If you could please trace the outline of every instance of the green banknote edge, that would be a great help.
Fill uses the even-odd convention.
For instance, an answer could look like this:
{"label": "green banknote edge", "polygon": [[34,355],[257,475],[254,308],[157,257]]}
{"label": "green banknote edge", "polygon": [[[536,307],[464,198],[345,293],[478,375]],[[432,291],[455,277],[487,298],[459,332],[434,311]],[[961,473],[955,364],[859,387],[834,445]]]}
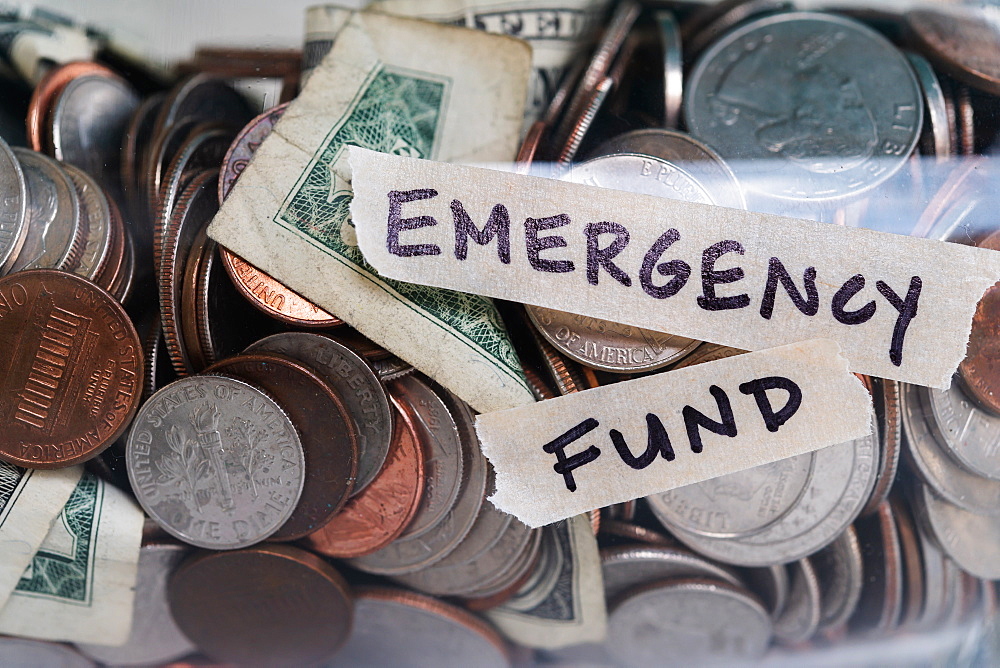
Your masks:
{"label": "green banknote edge", "polygon": [[358,247],[345,244],[340,234],[341,226],[350,223],[349,205],[353,196],[347,184],[337,184],[332,169],[348,144],[382,152],[420,158],[434,158],[436,136],[451,83],[448,78],[380,64],[373,68],[344,115],[329,132],[273,220],[399,301],[437,327],[456,338],[473,350],[494,360],[497,368],[526,391],[531,391],[494,303],[485,297],[384,279],[364,259]]}

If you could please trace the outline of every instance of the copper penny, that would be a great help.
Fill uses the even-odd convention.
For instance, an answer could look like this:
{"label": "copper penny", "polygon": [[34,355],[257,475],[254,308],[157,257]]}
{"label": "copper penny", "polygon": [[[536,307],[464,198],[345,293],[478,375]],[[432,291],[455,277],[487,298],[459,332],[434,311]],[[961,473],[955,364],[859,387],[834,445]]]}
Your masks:
{"label": "copper penny", "polygon": [[[987,290],[979,302],[973,317],[972,328],[965,359],[959,365],[959,372],[966,388],[976,402],[993,413],[1000,414],[1000,281]],[[995,251],[1000,250],[1000,230],[988,236],[976,245],[981,248],[987,248]]]}
{"label": "copper penny", "polygon": [[1000,33],[995,23],[982,13],[978,12],[941,11],[932,9],[922,9],[906,13],[906,23],[912,36],[928,58],[948,73],[970,85],[995,95],[1000,94]]}
{"label": "copper penny", "polygon": [[351,499],[328,524],[305,539],[305,544],[315,551],[330,557],[346,558],[357,557],[372,553],[384,547],[400,536],[415,515],[424,491],[424,452],[418,440],[415,428],[408,415],[396,411],[394,415],[394,431],[389,453],[381,472],[361,493]]}
{"label": "copper penny", "polygon": [[225,155],[220,172],[219,190],[220,206],[228,195],[239,176],[249,163],[253,155],[287,109],[288,102],[274,107],[251,120],[235,138]]}
{"label": "copper penny", "polygon": [[336,391],[307,366],[288,357],[274,353],[254,353],[236,356],[212,365],[205,372],[235,376],[256,386],[270,395],[283,407],[299,432],[305,457],[305,483],[297,506],[289,519],[271,536],[270,540],[293,540],[310,534],[329,522],[346,503],[354,487],[358,463],[357,431]]}
{"label": "copper penny", "polygon": [[128,315],[113,298],[94,284],[72,274],[50,270],[31,270],[0,278],[0,350],[5,351],[0,362],[0,384],[5,398],[0,404],[0,413],[4,427],[0,442],[0,460],[32,468],[59,468],[90,460],[110,445],[124,430],[138,409],[141,393],[142,356],[140,339]]}
{"label": "copper penny", "polygon": [[600,535],[613,537],[631,543],[638,543],[657,546],[675,546],[677,543],[669,538],[664,534],[630,522],[606,519],[601,522]]}
{"label": "copper penny", "polygon": [[49,71],[36,86],[30,99],[26,122],[27,136],[30,147],[35,151],[44,152],[52,137],[46,137],[48,115],[52,109],[59,94],[68,83],[77,77],[85,75],[107,76],[117,79],[117,75],[109,69],[96,63],[87,61],[74,61],[55,68]]}
{"label": "copper penny", "polygon": [[333,567],[316,556],[292,546],[271,544],[230,552],[204,552],[184,562],[172,576],[168,585],[168,598],[173,618],[184,634],[215,661],[250,666],[311,666],[323,664],[333,656],[351,633],[354,604],[348,584]]}

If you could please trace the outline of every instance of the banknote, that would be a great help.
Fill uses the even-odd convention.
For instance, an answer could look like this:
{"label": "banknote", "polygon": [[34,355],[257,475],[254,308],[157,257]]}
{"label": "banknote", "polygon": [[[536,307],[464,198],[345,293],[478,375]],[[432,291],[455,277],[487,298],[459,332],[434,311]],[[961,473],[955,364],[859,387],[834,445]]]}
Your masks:
{"label": "banknote", "polygon": [[517,643],[535,648],[554,649],[585,642],[600,642],[606,636],[607,614],[600,560],[597,543],[587,514],[583,514],[545,527],[539,568],[535,578],[510,601],[484,614],[506,635]]}
{"label": "banknote", "polygon": [[26,469],[0,462],[0,554],[3,558],[0,562],[0,608],[6,602],[51,528],[82,474],[82,467],[47,470]]}
{"label": "banknote", "polygon": [[28,565],[0,613],[0,633],[44,639],[114,645],[124,643],[131,627],[133,598],[144,513],[127,494],[89,473],[84,473],[70,493],[67,501]]}
{"label": "banknote", "polygon": [[384,280],[363,259],[348,211],[352,195],[346,145],[361,146],[382,152],[468,163],[511,161],[515,154],[530,68],[530,48],[521,40],[465,29],[358,11],[346,21],[331,50],[257,152],[210,226],[209,236],[359,330],[364,335],[432,377],[482,413],[534,402],[518,359],[493,302],[482,297]]}

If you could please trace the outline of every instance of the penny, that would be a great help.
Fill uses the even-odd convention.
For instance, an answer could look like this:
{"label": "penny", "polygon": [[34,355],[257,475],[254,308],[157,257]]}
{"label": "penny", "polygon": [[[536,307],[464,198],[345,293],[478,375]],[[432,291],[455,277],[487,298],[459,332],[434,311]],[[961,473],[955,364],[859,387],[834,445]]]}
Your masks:
{"label": "penny", "polygon": [[605,599],[611,601],[623,593],[641,584],[673,578],[704,578],[722,581],[739,588],[744,585],[737,575],[725,567],[711,562],[690,552],[667,547],[637,546],[602,548],[600,552]]}
{"label": "penny", "polygon": [[14,153],[22,168],[27,186],[27,201],[26,220],[28,228],[24,244],[11,269],[12,272],[30,269],[65,269],[72,257],[73,245],[81,220],[79,197],[71,180],[56,162],[47,156],[21,148],[14,148]]}
{"label": "penny", "polygon": [[[626,596],[609,610],[607,649],[618,665],[633,666],[747,662],[760,658],[768,646],[772,632],[771,620],[764,608],[744,590],[721,582],[699,579],[681,579],[647,585]],[[678,652],[677,647],[684,647],[684,652]]]}
{"label": "penny", "polygon": [[87,461],[102,452],[126,429],[135,414],[141,395],[142,352],[137,331],[121,306],[96,285],[72,274],[50,270],[36,270],[0,277],[0,350],[6,351],[0,360],[0,384],[9,400],[2,405],[3,434],[0,438],[0,460],[31,468],[59,468]]}
{"label": "penny", "polygon": [[923,98],[909,63],[887,39],[855,20],[829,14],[790,12],[755,19],[727,33],[703,53],[689,75],[684,114],[691,133],[713,146],[731,165],[745,187],[762,195],[781,199],[819,201],[857,195],[883,182],[903,166],[919,138],[923,116]]}
{"label": "penny", "polygon": [[207,236],[207,227],[202,227],[195,237],[188,253],[182,278],[180,313],[178,318],[181,326],[182,341],[187,357],[191,362],[193,368],[203,369],[216,362],[218,358],[212,345],[211,334],[207,330],[210,325],[211,320],[207,312],[208,300],[206,292],[217,244]]}
{"label": "penny", "polygon": [[135,283],[137,269],[135,249],[135,245],[130,230],[123,225],[123,235],[125,243],[124,256],[120,272],[115,277],[109,291],[122,305],[127,303]]}
{"label": "penny", "polygon": [[402,533],[415,514],[424,491],[424,452],[417,439],[414,427],[407,416],[398,413],[393,420],[394,430],[386,461],[372,482],[360,493],[352,497],[342,509],[326,525],[304,538],[304,545],[328,557],[343,558],[357,557],[372,553],[388,545]]}
{"label": "penny", "polygon": [[0,139],[0,276],[10,271],[22,248],[27,235],[28,221],[27,217],[28,193],[24,173],[18,160],[6,142]]}
{"label": "penny", "polygon": [[112,234],[111,213],[107,195],[93,178],[79,168],[66,164],[63,168],[75,187],[80,203],[81,211],[86,221],[85,245],[81,252],[77,267],[73,271],[78,275],[93,280],[102,272],[110,257]]}
{"label": "penny", "polygon": [[117,189],[119,181],[121,154],[119,150],[122,138],[132,114],[139,104],[139,94],[125,81],[118,76],[95,72],[78,76],[67,83],[59,93],[48,119],[53,154],[56,159],[80,168],[107,186]]}
{"label": "penny", "polygon": [[599,534],[612,537],[634,543],[658,546],[673,546],[675,542],[664,534],[630,522],[606,519],[602,519]]}
{"label": "penny", "polygon": [[159,390],[140,408],[129,435],[126,450],[129,479],[142,508],[170,534],[191,544],[212,549],[237,549],[262,541],[278,530],[292,514],[301,494],[304,481],[304,456],[298,434],[284,410],[265,393],[244,381],[223,377],[198,376],[181,379]]}
{"label": "penny", "polygon": [[[979,302],[974,315],[971,333],[965,358],[959,366],[959,373],[964,384],[973,398],[981,405],[995,414],[1000,414],[1000,348],[997,348],[998,332],[1000,332],[1000,282],[987,290]],[[1000,232],[995,232],[977,243],[978,247],[1000,251]]]}
{"label": "penny", "polygon": [[83,61],[75,61],[51,69],[34,88],[29,104],[26,123],[29,145],[32,150],[40,152],[45,151],[52,138],[47,135],[48,123],[47,117],[60,93],[67,85],[77,77],[94,75],[118,78],[114,72],[103,66],[93,62]]}
{"label": "penny", "polygon": [[943,91],[940,82],[931,65],[923,56],[915,53],[906,53],[907,58],[912,66],[924,96],[926,114],[925,119],[924,132],[927,139],[921,139],[921,148],[926,154],[935,156],[937,162],[945,160],[952,154],[953,147],[948,127],[948,112]]}
{"label": "penny", "polygon": [[975,156],[975,142],[976,144],[974,109],[971,103],[969,87],[962,85],[956,85],[955,89],[959,144],[959,154],[963,156]]}
{"label": "penny", "polygon": [[292,540],[308,535],[328,522],[344,505],[353,490],[357,469],[357,433],[339,394],[308,367],[292,359],[275,353],[256,352],[226,359],[206,369],[205,373],[233,375],[263,390],[285,408],[286,413],[298,430],[305,459],[305,481],[299,501],[290,517],[270,538],[274,540]]}
{"label": "penny", "polygon": [[1000,579],[1000,519],[994,516],[980,515],[970,512],[952,504],[936,495],[925,485],[915,494],[916,514],[926,523],[937,543],[961,568],[978,577],[989,579]]}
{"label": "penny", "polygon": [[909,508],[898,496],[889,500],[895,516],[902,558],[904,580],[904,602],[899,624],[900,630],[908,630],[917,622],[923,609],[925,595],[924,566],[920,550],[920,544],[917,534],[917,529]]}
{"label": "penny", "polygon": [[882,502],[876,514],[861,519],[855,524],[863,560],[864,583],[858,605],[849,622],[852,631],[866,635],[886,635],[897,627],[902,610],[903,594],[902,562],[895,519],[890,503]]}
{"label": "penny", "polygon": [[366,361],[346,347],[327,337],[303,332],[286,332],[261,339],[247,348],[246,352],[276,352],[298,360],[307,365],[323,377],[340,395],[358,434],[359,461],[357,479],[353,494],[358,494],[378,475],[386,459],[393,436],[393,415],[385,388]]}
{"label": "penny", "polygon": [[924,52],[934,63],[953,76],[972,86],[994,95],[1000,95],[1000,57],[996,54],[1000,43],[1000,33],[995,24],[984,16],[928,8],[910,11],[904,16],[911,35]]}
{"label": "penny", "polygon": [[188,553],[188,549],[181,545],[169,543],[144,544],[139,551],[134,600],[132,611],[132,626],[127,641],[119,646],[112,646],[89,644],[76,644],[77,649],[87,656],[104,664],[119,666],[136,666],[160,664],[178,659],[195,651],[195,646],[184,636],[172,618],[167,598],[167,583],[170,575]]}
{"label": "penny", "polygon": [[809,559],[805,558],[792,563],[787,566],[791,573],[788,599],[781,614],[774,621],[774,638],[785,644],[794,645],[806,642],[814,635],[818,628],[821,617],[821,596],[819,580]]}
{"label": "penny", "polygon": [[233,552],[200,554],[183,563],[170,579],[168,593],[171,612],[177,624],[200,649],[217,662],[259,666],[324,666],[350,636],[354,619],[354,601],[348,585],[338,571],[315,555],[289,545],[264,545]]}
{"label": "penny", "polygon": [[459,665],[489,668],[510,666],[506,642],[492,627],[471,613],[433,598],[404,590],[384,587],[366,587],[357,589],[355,603],[355,621],[352,633],[329,667],[368,665],[388,666],[414,664],[427,665]]}
{"label": "penny", "polygon": [[233,140],[221,163],[219,187],[220,206],[231,190],[237,179],[249,163],[257,149],[270,133],[274,126],[288,108],[288,103],[275,106],[254,118],[245,126]]}
{"label": "penny", "polygon": [[846,622],[856,609],[860,598],[864,575],[862,554],[857,535],[853,527],[849,527],[832,543],[808,558],[815,569],[820,586],[820,616],[817,627],[819,631],[834,629]]}

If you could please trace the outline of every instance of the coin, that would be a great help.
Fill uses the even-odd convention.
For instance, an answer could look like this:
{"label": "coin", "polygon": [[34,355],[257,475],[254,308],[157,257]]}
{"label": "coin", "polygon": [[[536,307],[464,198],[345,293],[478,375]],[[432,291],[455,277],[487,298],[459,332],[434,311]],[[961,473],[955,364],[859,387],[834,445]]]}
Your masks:
{"label": "coin", "polygon": [[89,175],[73,165],[63,165],[63,169],[74,185],[78,195],[82,214],[85,219],[87,229],[84,248],[82,249],[78,265],[73,271],[78,275],[93,280],[103,270],[110,258],[112,235],[111,213],[107,195],[96,181]]}
{"label": "coin", "polygon": [[775,564],[767,567],[745,568],[740,568],[737,572],[750,591],[759,597],[769,612],[773,621],[781,615],[788,601],[790,585],[789,573],[784,564]]}
{"label": "coin", "polygon": [[195,647],[183,634],[172,619],[167,598],[167,582],[172,572],[188,553],[188,549],[178,544],[166,543],[155,543],[142,546],[139,552],[132,617],[132,625],[127,642],[115,647],[91,644],[77,644],[77,649],[89,657],[104,664],[119,666],[134,666],[166,663],[180,658],[195,651]]}
{"label": "coin", "polygon": [[979,15],[949,11],[942,11],[928,8],[909,11],[905,17],[910,34],[934,63],[950,74],[970,85],[986,91],[994,95],[1000,95],[1000,59],[997,55],[997,50],[1000,45],[1000,33],[994,23]]}
{"label": "coin", "polygon": [[27,234],[27,217],[26,212],[28,200],[27,185],[20,163],[5,141],[0,138],[0,276],[10,271],[22,248]]}
{"label": "coin", "polygon": [[809,558],[804,558],[786,566],[791,573],[789,596],[781,614],[774,621],[774,638],[785,644],[793,645],[805,642],[815,634],[821,620],[821,594],[819,580]]}
{"label": "coin", "polygon": [[771,621],[764,608],[745,591],[722,582],[698,579],[678,579],[644,586],[634,593],[627,594],[609,610],[607,649],[617,663],[624,666],[687,665],[703,663],[746,662],[760,658],[768,646],[772,632]]}
{"label": "coin", "polygon": [[690,133],[712,145],[733,168],[743,185],[758,193],[780,199],[819,201],[851,196],[875,187],[901,168],[919,139],[923,115],[923,100],[915,77],[907,61],[888,40],[856,20],[829,14],[791,12],[757,18],[727,33],[703,53],[689,75],[685,101],[685,116]]}
{"label": "coin", "polygon": [[220,206],[264,139],[269,135],[274,126],[288,108],[288,103],[275,106],[254,118],[243,128],[233,141],[222,161],[219,186]]}
{"label": "coin", "polygon": [[[155,120],[166,94],[161,92],[145,98],[133,112],[122,138],[121,159],[121,175],[120,180],[130,216],[134,219],[144,220],[151,204],[145,200],[145,189],[142,187],[139,170],[145,166],[145,155],[151,142]],[[151,231],[148,225],[138,225],[139,244],[144,250],[152,245]]]}
{"label": "coin", "polygon": [[[1000,282],[987,290],[980,300],[975,311],[966,357],[959,366],[959,373],[965,386],[976,401],[993,413],[1000,414],[1000,349],[996,348],[1000,326]],[[995,232],[977,243],[978,247],[1000,251],[1000,233]]]}
{"label": "coin", "polygon": [[822,631],[837,628],[847,621],[857,607],[860,598],[864,575],[861,550],[854,527],[848,527],[835,541],[808,558],[815,569],[820,586],[820,616],[818,630]]}
{"label": "coin", "polygon": [[917,516],[930,530],[938,545],[963,569],[976,576],[988,579],[1000,579],[1000,519],[994,516],[980,515],[965,510],[939,497],[927,486],[922,486],[914,496]]}
{"label": "coin", "polygon": [[273,540],[292,540],[308,535],[329,521],[344,505],[353,490],[357,469],[357,433],[339,394],[304,364],[276,353],[256,352],[226,359],[206,369],[206,373],[233,375],[261,389],[277,401],[297,428],[305,459],[305,482],[295,510],[284,524],[269,537]]}
{"label": "coin", "polygon": [[928,388],[922,392],[922,398],[929,410],[929,424],[939,443],[945,446],[945,451],[967,470],[977,475],[994,480],[1000,480],[1000,464],[997,460],[1000,453],[1000,418],[981,409],[970,401],[963,391],[960,382],[953,381],[947,390]]}
{"label": "coin", "polygon": [[161,205],[161,211],[172,212],[179,193],[195,174],[208,169],[217,170],[222,158],[232,139],[233,134],[227,127],[214,123],[202,123],[193,126],[173,154],[163,173],[159,186],[157,198]]}
{"label": "coin", "polygon": [[87,461],[105,449],[127,428],[138,407],[141,391],[142,352],[138,334],[124,309],[99,287],[73,274],[50,270],[33,270],[0,277],[0,350],[6,351],[0,360],[0,383],[9,401],[4,402],[2,420],[4,428],[0,443],[0,460],[31,468],[59,468]]}
{"label": "coin", "polygon": [[908,630],[918,621],[924,605],[925,591],[924,568],[916,526],[908,506],[898,496],[894,496],[890,501],[896,521],[903,566],[904,586],[904,604],[899,623],[900,630]]}
{"label": "coin", "polygon": [[885,635],[897,627],[902,610],[903,596],[902,560],[895,518],[890,504],[884,501],[879,507],[876,514],[861,519],[855,524],[863,560],[864,583],[859,603],[849,622],[852,632],[868,635]]}
{"label": "coin", "polygon": [[394,430],[386,461],[372,482],[360,493],[352,497],[331,521],[304,539],[304,545],[328,557],[350,558],[370,554],[385,547],[400,535],[413,518],[425,489],[424,464],[424,452],[417,439],[415,429],[408,416],[398,413],[393,420]]}
{"label": "coin", "polygon": [[923,93],[926,112],[924,130],[925,138],[921,138],[921,148],[924,153],[935,156],[937,162],[945,160],[952,154],[953,148],[948,127],[948,112],[943,91],[940,82],[931,65],[923,56],[915,53],[906,53],[907,58],[912,66]]}
{"label": "coin", "polygon": [[723,566],[716,564],[688,551],[666,547],[640,546],[623,546],[601,549],[600,553],[605,599],[611,601],[630,589],[645,583],[673,578],[704,578],[722,581],[739,588],[744,584],[734,572]]}
{"label": "coin", "polygon": [[199,554],[182,564],[170,579],[168,593],[171,612],[178,626],[204,652],[217,662],[259,666],[314,666],[326,664],[350,635],[354,616],[354,602],[348,584],[332,566],[306,551],[287,545],[263,545],[232,552]]}
{"label": "coin", "polygon": [[52,140],[47,131],[48,127],[47,118],[59,94],[71,81],[80,76],[96,75],[100,76],[117,77],[111,70],[94,62],[82,61],[74,61],[49,70],[34,88],[29,104],[26,123],[29,145],[32,150],[40,152],[45,151]]}
{"label": "coin", "polygon": [[672,12],[665,10],[655,11],[654,16],[658,30],[663,54],[664,102],[664,112],[663,126],[667,128],[676,128],[679,122],[683,90],[683,83],[681,38],[677,22]]}
{"label": "coin", "polygon": [[685,36],[685,57],[689,62],[715,41],[737,26],[759,16],[791,9],[793,4],[787,0],[724,0],[704,7],[702,16],[698,17],[697,30],[687,29]]}
{"label": "coin", "polygon": [[881,443],[878,472],[875,485],[867,503],[861,512],[861,516],[874,512],[878,505],[887,498],[896,478],[902,444],[902,421],[900,405],[900,384],[896,381],[885,379],[878,379],[873,390],[876,407],[876,418],[879,422],[879,432]]}
{"label": "coin", "polygon": [[73,246],[81,221],[79,198],[72,182],[56,161],[39,153],[16,147],[14,153],[22,168],[27,186],[27,235],[18,257],[11,268],[12,272],[28,269],[66,269],[72,257]]}
{"label": "coin", "polygon": [[129,480],[140,504],[168,533],[191,544],[212,549],[235,549],[256,543],[275,533],[294,511],[304,484],[304,458],[299,437],[283,409],[260,390],[247,383],[233,378],[201,376],[184,378],[159,390],[140,409],[128,438],[126,452]]}
{"label": "coin", "polygon": [[629,542],[655,546],[672,546],[676,543],[664,534],[630,522],[607,519],[602,519],[598,535],[609,536]]}

